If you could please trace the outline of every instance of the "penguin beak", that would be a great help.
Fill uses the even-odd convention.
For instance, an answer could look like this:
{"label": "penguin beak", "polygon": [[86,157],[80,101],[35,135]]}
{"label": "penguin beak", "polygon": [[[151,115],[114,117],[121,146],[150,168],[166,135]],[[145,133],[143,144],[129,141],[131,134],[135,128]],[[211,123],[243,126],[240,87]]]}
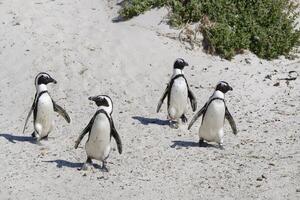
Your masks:
{"label": "penguin beak", "polygon": [[88,100],[94,101],[94,97],[88,97]]}
{"label": "penguin beak", "polygon": [[189,66],[189,65],[185,60],[184,65],[185,66]]}
{"label": "penguin beak", "polygon": [[232,90],[234,89],[230,86],[229,85],[229,90],[233,91]]}
{"label": "penguin beak", "polygon": [[92,101],[95,101],[100,98],[97,96],[90,96],[92,97],[87,98]]}
{"label": "penguin beak", "polygon": [[51,78],[50,77],[50,82],[55,83],[53,84],[57,84],[57,81],[55,79]]}

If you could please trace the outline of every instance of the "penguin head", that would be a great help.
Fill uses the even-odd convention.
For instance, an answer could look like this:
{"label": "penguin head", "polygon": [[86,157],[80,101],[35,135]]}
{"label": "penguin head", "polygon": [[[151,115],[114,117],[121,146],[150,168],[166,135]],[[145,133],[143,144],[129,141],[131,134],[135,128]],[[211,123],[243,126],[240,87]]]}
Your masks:
{"label": "penguin head", "polygon": [[179,58],[175,60],[174,65],[174,69],[178,69],[183,70],[184,67],[189,65],[184,59],[180,58]]}
{"label": "penguin head", "polygon": [[92,96],[88,98],[90,100],[95,102],[98,107],[102,107],[104,109],[109,113],[112,114],[113,105],[112,101],[110,97],[106,95],[98,95],[96,96]]}
{"label": "penguin head", "polygon": [[47,85],[48,83],[52,83],[56,84],[57,82],[56,80],[52,78],[49,74],[44,72],[40,72],[39,75],[38,73],[35,79],[35,85],[37,86],[42,84]]}
{"label": "penguin head", "polygon": [[216,90],[223,92],[224,94],[230,90],[233,90],[231,86],[226,82],[224,81],[220,81],[217,85],[215,90],[218,91]]}

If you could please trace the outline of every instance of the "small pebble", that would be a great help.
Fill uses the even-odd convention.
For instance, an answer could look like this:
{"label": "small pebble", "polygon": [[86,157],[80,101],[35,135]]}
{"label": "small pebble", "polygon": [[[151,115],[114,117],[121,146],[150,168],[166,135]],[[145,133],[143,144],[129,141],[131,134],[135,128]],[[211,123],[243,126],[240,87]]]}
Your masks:
{"label": "small pebble", "polygon": [[273,163],[269,163],[269,165],[274,166],[276,165]]}

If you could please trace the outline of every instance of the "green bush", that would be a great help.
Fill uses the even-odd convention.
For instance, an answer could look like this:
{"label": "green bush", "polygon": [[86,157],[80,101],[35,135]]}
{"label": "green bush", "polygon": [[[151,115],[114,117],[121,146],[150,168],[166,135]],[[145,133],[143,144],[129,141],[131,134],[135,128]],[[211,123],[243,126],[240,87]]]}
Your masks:
{"label": "green bush", "polygon": [[276,58],[281,55],[287,56],[293,48],[299,46],[300,42],[300,30],[295,28],[296,24],[296,20],[299,14],[296,10],[298,5],[289,0],[128,0],[120,11],[120,15],[126,19],[131,18],[153,8],[166,6],[172,9],[169,18],[169,22],[172,26],[179,27],[187,23],[203,21],[204,18],[208,18],[212,25],[207,25],[203,23],[201,30],[209,48],[215,51],[210,53],[216,53],[225,58],[230,59],[236,54],[247,48],[261,58],[270,59]]}

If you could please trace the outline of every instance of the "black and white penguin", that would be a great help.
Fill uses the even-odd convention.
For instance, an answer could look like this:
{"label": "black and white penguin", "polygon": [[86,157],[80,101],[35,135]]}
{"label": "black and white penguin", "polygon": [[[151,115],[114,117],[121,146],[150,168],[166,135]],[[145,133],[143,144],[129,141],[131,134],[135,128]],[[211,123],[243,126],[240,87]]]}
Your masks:
{"label": "black and white penguin", "polygon": [[178,128],[178,127],[180,123],[179,117],[180,118],[182,122],[186,123],[187,121],[185,114],[187,111],[188,99],[190,100],[193,112],[197,109],[197,104],[196,99],[194,95],[190,89],[184,74],[183,70],[185,66],[188,66],[188,64],[184,59],[180,58],[179,58],[175,60],[175,61],[173,69],[173,74],[170,81],[167,86],[162,96],[159,101],[156,112],[157,111],[158,113],[160,109],[163,102],[167,95],[168,97],[167,103],[168,113],[168,117],[170,120],[170,125],[172,126],[175,121],[174,128]]}
{"label": "black and white penguin", "polygon": [[119,154],[123,153],[122,152],[122,145],[120,137],[118,133],[115,128],[113,120],[111,115],[113,111],[113,105],[112,101],[110,97],[105,95],[97,95],[99,96],[89,97],[89,100],[94,101],[98,107],[98,109],[88,124],[80,134],[78,138],[75,143],[75,149],[77,149],[79,144],[85,135],[89,133],[87,142],[86,142],[85,146],[87,157],[86,163],[82,166],[83,171],[87,169],[87,165],[92,165],[92,159],[98,160],[102,162],[102,168],[104,171],[108,171],[106,164],[106,160],[109,155],[111,147],[111,137],[113,137],[116,141]]}
{"label": "black and white penguin", "polygon": [[60,106],[54,102],[49,93],[47,89],[47,84],[52,83],[56,84],[58,82],[52,78],[48,73],[42,72],[36,75],[35,81],[36,91],[34,100],[30,110],[27,116],[23,130],[24,134],[29,119],[33,111],[33,117],[34,131],[31,135],[39,141],[44,138],[47,138],[49,134],[52,130],[54,125],[54,112],[56,112],[63,116],[66,121],[70,124],[70,118],[66,111]]}
{"label": "black and white penguin", "polygon": [[225,102],[225,93],[233,89],[228,83],[224,81],[220,81],[217,85],[213,94],[206,103],[195,115],[192,119],[188,127],[189,130],[195,121],[203,114],[202,121],[199,131],[199,146],[205,146],[204,140],[211,142],[217,142],[222,150],[223,148],[223,138],[224,134],[223,129],[225,118],[228,120],[235,135],[237,134],[237,130],[236,125],[233,118],[228,109]]}

